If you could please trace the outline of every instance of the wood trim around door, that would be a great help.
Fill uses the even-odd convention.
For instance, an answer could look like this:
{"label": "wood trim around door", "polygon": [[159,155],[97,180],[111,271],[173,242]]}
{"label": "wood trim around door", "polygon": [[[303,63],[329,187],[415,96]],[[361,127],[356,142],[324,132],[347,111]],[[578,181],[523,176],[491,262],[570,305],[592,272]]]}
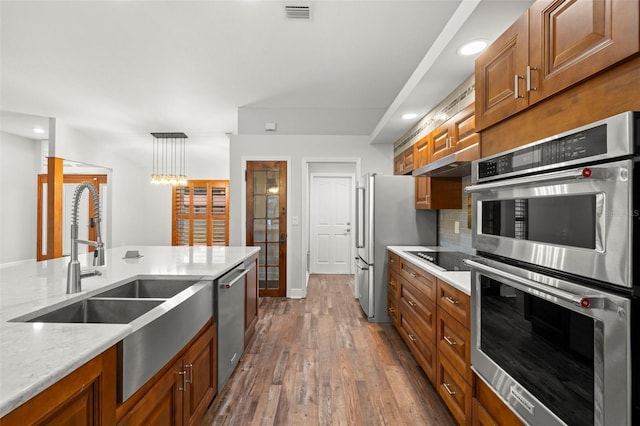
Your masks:
{"label": "wood trim around door", "polygon": [[[287,240],[287,161],[246,161],[246,246],[260,246],[258,268],[259,296],[285,297],[287,288],[286,278]],[[278,284],[277,289],[270,280],[277,269],[278,275]],[[263,178],[263,184],[257,184],[255,180]],[[276,209],[276,200],[278,212],[270,209]],[[273,180],[277,174],[277,182]],[[256,223],[261,228],[255,228]]]}

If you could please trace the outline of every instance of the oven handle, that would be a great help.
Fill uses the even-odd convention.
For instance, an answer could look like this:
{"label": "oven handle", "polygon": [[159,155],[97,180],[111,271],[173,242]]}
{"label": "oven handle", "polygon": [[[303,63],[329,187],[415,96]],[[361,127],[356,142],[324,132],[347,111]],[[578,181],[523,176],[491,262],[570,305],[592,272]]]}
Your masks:
{"label": "oven handle", "polygon": [[522,291],[529,293],[531,289],[534,289],[557,298],[564,301],[578,306],[582,308],[589,308],[596,299],[601,299],[597,297],[582,296],[542,284],[532,280],[512,274],[490,266],[468,259],[467,258],[464,262],[471,267],[487,273],[493,274],[510,280],[510,285]]}
{"label": "oven handle", "polygon": [[588,179],[586,178],[596,179],[604,177],[604,170],[588,168],[580,168],[567,171],[555,172],[539,175],[510,179],[507,181],[494,182],[469,186],[465,187],[465,192],[471,193],[489,190],[542,182],[548,182],[572,179]]}

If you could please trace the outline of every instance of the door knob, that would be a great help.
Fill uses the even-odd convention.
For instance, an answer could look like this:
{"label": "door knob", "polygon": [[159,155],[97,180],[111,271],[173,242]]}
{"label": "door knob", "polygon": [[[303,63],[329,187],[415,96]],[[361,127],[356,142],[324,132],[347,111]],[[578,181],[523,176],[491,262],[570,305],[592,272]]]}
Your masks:
{"label": "door knob", "polygon": [[347,233],[351,231],[350,227],[349,229],[348,227],[346,230]]}

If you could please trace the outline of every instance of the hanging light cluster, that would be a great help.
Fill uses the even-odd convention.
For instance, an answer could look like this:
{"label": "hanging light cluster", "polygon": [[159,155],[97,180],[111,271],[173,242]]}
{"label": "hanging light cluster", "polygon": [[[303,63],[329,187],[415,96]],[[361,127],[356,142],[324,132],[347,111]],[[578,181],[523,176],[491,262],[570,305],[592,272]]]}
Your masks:
{"label": "hanging light cluster", "polygon": [[171,132],[169,133],[150,133],[153,137],[153,169],[151,179],[151,184],[165,184],[177,186],[183,186],[187,184],[187,178],[185,174],[185,149],[187,134],[180,132]]}

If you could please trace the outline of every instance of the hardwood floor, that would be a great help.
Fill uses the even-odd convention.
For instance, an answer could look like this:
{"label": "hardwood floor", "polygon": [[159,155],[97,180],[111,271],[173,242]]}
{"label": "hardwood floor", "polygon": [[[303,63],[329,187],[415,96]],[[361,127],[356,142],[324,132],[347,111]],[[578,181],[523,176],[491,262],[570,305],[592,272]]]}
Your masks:
{"label": "hardwood floor", "polygon": [[311,275],[306,299],[260,298],[260,315],[255,338],[245,352],[236,370],[205,416],[201,425],[452,425],[455,421],[391,324],[371,324],[366,321],[353,294],[353,277],[349,275]]}

